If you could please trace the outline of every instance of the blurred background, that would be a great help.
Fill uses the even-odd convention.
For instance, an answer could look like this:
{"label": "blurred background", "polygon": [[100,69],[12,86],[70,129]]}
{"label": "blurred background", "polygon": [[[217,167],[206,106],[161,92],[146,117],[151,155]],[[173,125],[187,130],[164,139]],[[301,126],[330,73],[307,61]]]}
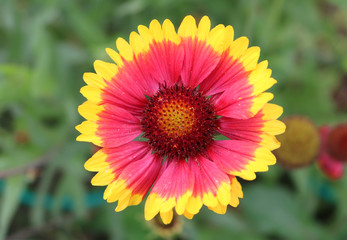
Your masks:
{"label": "blurred background", "polygon": [[[317,130],[324,125],[331,128],[347,121],[347,1],[329,0],[238,0],[178,0],[1,0],[0,15],[0,239],[83,239],[248,239],[273,240],[298,239],[347,240],[347,174],[343,174],[344,161],[338,160],[339,168],[318,161],[325,152],[324,140]],[[269,59],[269,66],[278,82],[271,90],[275,95],[273,102],[284,107],[283,118],[294,116],[309,123],[307,128],[300,121],[291,128],[289,137],[282,137],[287,150],[278,150],[279,162],[266,173],[259,173],[253,182],[241,181],[245,195],[237,209],[229,208],[226,215],[218,215],[205,208],[191,221],[176,216],[172,224],[164,227],[159,221],[145,222],[143,215],[144,204],[129,208],[119,213],[114,212],[115,204],[107,204],[102,198],[104,187],[91,187],[90,180],[93,175],[84,170],[83,163],[97,150],[91,144],[76,142],[77,131],[73,128],[83,120],[77,113],[77,106],[86,100],[78,91],[84,84],[82,78],[83,72],[92,72],[94,59],[109,61],[104,49],[108,47],[115,48],[116,37],[128,38],[129,34],[141,24],[148,26],[153,18],[163,21],[167,17],[178,27],[184,16],[192,14],[198,20],[204,15],[209,15],[213,26],[221,23],[234,26],[236,37],[247,36],[251,45],[261,46],[261,60]]]}

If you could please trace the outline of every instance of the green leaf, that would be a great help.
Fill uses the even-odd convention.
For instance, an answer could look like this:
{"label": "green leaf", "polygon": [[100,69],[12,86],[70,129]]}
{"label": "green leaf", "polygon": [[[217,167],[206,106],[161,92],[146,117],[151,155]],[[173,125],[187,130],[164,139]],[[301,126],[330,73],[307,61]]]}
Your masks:
{"label": "green leaf", "polygon": [[20,203],[21,194],[25,188],[26,184],[24,175],[17,175],[19,176],[14,176],[9,178],[5,180],[5,188],[4,190],[0,208],[1,209],[0,214],[0,239],[4,239],[4,237],[5,237],[14,215]]}

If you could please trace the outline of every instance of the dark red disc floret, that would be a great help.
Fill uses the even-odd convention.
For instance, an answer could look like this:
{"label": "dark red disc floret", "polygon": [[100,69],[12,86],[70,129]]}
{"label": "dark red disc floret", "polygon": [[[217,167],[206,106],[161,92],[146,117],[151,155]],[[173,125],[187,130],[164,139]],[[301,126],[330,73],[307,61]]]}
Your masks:
{"label": "dark red disc floret", "polygon": [[218,120],[213,105],[208,97],[203,96],[201,92],[196,89],[187,88],[183,86],[176,85],[169,87],[163,86],[159,88],[158,92],[148,100],[148,102],[143,111],[141,123],[144,134],[143,136],[148,139],[148,143],[152,146],[154,152],[161,156],[176,159],[185,159],[189,157],[193,157],[204,153],[207,147],[212,143],[217,132],[218,124]]}

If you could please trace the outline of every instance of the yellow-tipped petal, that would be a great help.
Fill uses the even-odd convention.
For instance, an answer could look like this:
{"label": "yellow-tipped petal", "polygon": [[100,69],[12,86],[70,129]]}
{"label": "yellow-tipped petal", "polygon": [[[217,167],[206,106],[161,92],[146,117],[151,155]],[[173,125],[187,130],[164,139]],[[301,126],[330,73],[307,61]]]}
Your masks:
{"label": "yellow-tipped petal", "polygon": [[200,210],[203,204],[203,203],[200,197],[190,197],[187,203],[186,207],[186,211],[187,211],[192,214],[197,214]]}
{"label": "yellow-tipped petal", "polygon": [[197,32],[197,28],[195,19],[190,15],[187,15],[183,20],[178,30],[178,35],[182,37],[195,37]]}
{"label": "yellow-tipped petal", "polygon": [[111,183],[114,179],[114,174],[110,168],[105,168],[105,169],[100,171],[92,178],[91,183],[92,185],[97,186],[105,186]]}
{"label": "yellow-tipped petal", "polygon": [[168,199],[164,199],[164,200],[160,209],[160,211],[166,212],[173,208],[176,204],[175,198],[173,197],[172,197]]}
{"label": "yellow-tipped petal", "polygon": [[171,223],[173,216],[173,211],[171,210],[167,212],[164,212],[160,211],[160,216],[164,224],[168,224]]}
{"label": "yellow-tipped petal", "polygon": [[231,200],[229,204],[233,207],[237,207],[239,204],[239,198],[235,196],[231,196]]}
{"label": "yellow-tipped petal", "polygon": [[260,160],[255,160],[257,161],[253,161],[248,164],[247,167],[248,170],[254,172],[264,172],[268,171],[268,164],[265,163]]}
{"label": "yellow-tipped petal", "polygon": [[156,42],[162,42],[163,40],[163,32],[160,24],[156,19],[151,21],[149,29],[153,37]]}
{"label": "yellow-tipped petal", "polygon": [[122,59],[119,53],[118,53],[114,50],[110,48],[106,48],[106,51],[109,56],[117,65],[117,66],[122,67],[124,64]]}
{"label": "yellow-tipped petal", "polygon": [[163,202],[163,199],[159,197],[156,193],[151,193],[148,197],[145,204],[145,219],[148,221],[154,218],[158,213],[160,209]]}
{"label": "yellow-tipped petal", "polygon": [[76,126],[76,129],[81,133],[87,135],[95,135],[95,134],[97,130],[97,124],[94,122],[89,121],[85,121],[80,124],[81,125]]}
{"label": "yellow-tipped petal", "polygon": [[272,135],[267,133],[264,133],[260,135],[261,140],[260,144],[265,147],[272,151],[273,150],[279,148],[281,145],[281,143],[277,140],[275,136]]}
{"label": "yellow-tipped petal", "polygon": [[273,99],[273,94],[268,92],[266,92],[259,95],[254,99],[253,104],[251,108],[251,112],[255,115],[256,114],[263,108],[266,103]]}
{"label": "yellow-tipped petal", "polygon": [[108,199],[114,190],[116,185],[117,185],[117,180],[112,182],[106,187],[106,188],[103,195],[103,199],[106,200]]}
{"label": "yellow-tipped petal", "polygon": [[118,50],[120,55],[127,61],[129,61],[133,60],[134,54],[133,50],[127,41],[122,38],[118,38],[116,41],[116,46]]}
{"label": "yellow-tipped petal", "polygon": [[76,139],[76,141],[87,142],[91,142],[96,145],[99,146],[103,145],[102,144],[102,142],[100,138],[94,135],[88,135],[83,134],[79,135]]}
{"label": "yellow-tipped petal", "polygon": [[248,47],[249,42],[248,38],[244,37],[241,37],[237,39],[230,45],[229,51],[229,55],[233,57],[233,59],[239,59],[241,55],[243,55],[246,50]]}
{"label": "yellow-tipped petal", "polygon": [[154,39],[149,29],[146,27],[142,25],[139,25],[138,27],[138,31],[144,41],[146,41],[147,45],[150,45],[154,40]]}
{"label": "yellow-tipped petal", "polygon": [[102,149],[97,152],[90,158],[85,162],[84,166],[86,170],[95,172],[100,171],[108,167],[110,165],[106,162],[107,156]]}
{"label": "yellow-tipped petal", "polygon": [[251,181],[255,179],[256,179],[256,177],[255,173],[246,169],[242,169],[244,170],[239,171],[241,172],[231,171],[229,174],[233,175],[238,176],[246,180]]}
{"label": "yellow-tipped petal", "polygon": [[191,212],[186,211],[185,210],[184,215],[186,218],[191,220],[194,216],[194,214],[189,213]]}
{"label": "yellow-tipped petal", "polygon": [[232,180],[231,185],[231,191],[232,195],[235,195],[240,198],[243,198],[242,186],[241,185],[235,176]]}
{"label": "yellow-tipped petal", "polygon": [[139,194],[134,194],[136,195],[132,195],[129,202],[129,206],[133,205],[137,205],[141,203],[143,199],[144,196]]}
{"label": "yellow-tipped petal", "polygon": [[[104,194],[104,198],[106,198],[107,202],[114,202],[120,199],[121,196],[125,194],[130,190],[126,188],[128,187],[127,186],[124,180],[120,179],[119,179],[115,181],[114,182],[110,188],[105,190]],[[106,191],[107,190],[107,193]]]}
{"label": "yellow-tipped petal", "polygon": [[86,101],[78,107],[78,111],[82,117],[83,116],[86,119],[91,121],[95,121],[99,120],[100,117],[97,115],[104,110],[104,107],[96,104],[95,103],[90,101]]}
{"label": "yellow-tipped petal", "polygon": [[90,101],[96,103],[96,104],[101,102],[102,100],[101,96],[102,92],[99,88],[93,87],[88,85],[83,87],[82,87],[80,91],[83,96]]}
{"label": "yellow-tipped petal", "polygon": [[268,165],[272,165],[276,163],[276,158],[270,150],[264,147],[259,147],[255,152],[256,163],[258,159],[259,160],[262,162],[263,162]]}
{"label": "yellow-tipped petal", "polygon": [[100,137],[96,135],[97,127],[96,123],[94,122],[89,121],[85,121],[81,124],[77,126],[76,125],[76,129],[82,134],[75,139],[78,141],[82,141],[91,142],[98,146],[101,146],[102,142]]}
{"label": "yellow-tipped petal", "polygon": [[213,28],[209,34],[207,41],[208,44],[216,51],[220,53],[224,51],[225,49],[226,44],[225,43],[225,26],[221,24]]}
{"label": "yellow-tipped petal", "polygon": [[106,84],[103,78],[100,76],[94,73],[88,73],[90,72],[84,73],[83,78],[83,79],[85,82],[87,84],[93,87],[103,89],[106,85]]}
{"label": "yellow-tipped petal", "polygon": [[123,210],[127,207],[129,206],[129,204],[131,196],[131,191],[130,189],[126,189],[129,190],[121,196],[118,202],[118,204],[115,210],[117,212],[119,212]]}
{"label": "yellow-tipped petal", "polygon": [[[227,210],[227,205],[224,205],[219,202],[218,203],[215,207],[210,207],[208,208],[218,214],[225,214]],[[230,198],[230,192],[229,194],[229,200]],[[226,204],[229,204],[230,200],[229,202]]]}
{"label": "yellow-tipped petal", "polygon": [[233,175],[238,176],[245,179],[246,180],[254,180],[256,176],[254,172],[263,172],[268,171],[268,166],[276,163],[276,159],[269,149],[268,149],[264,147],[260,147],[255,151],[254,156],[254,160],[249,162],[245,167],[246,168],[240,171],[230,172],[229,174]]}
{"label": "yellow-tipped petal", "polygon": [[262,131],[266,132],[273,135],[277,135],[281,134],[285,132],[286,127],[284,123],[278,120],[271,120],[273,121],[268,121],[264,123],[264,128],[263,126]]}
{"label": "yellow-tipped petal", "polygon": [[231,188],[231,196],[229,204],[234,207],[237,207],[239,203],[239,198],[243,198],[243,194],[242,190],[241,185],[237,180],[238,179],[234,178],[232,179]]}
{"label": "yellow-tipped petal", "polygon": [[164,20],[162,28],[164,37],[166,41],[171,41],[177,44],[178,44],[180,43],[180,39],[175,30],[175,28],[171,21],[167,19],[165,20]]}
{"label": "yellow-tipped petal", "polygon": [[207,16],[203,16],[200,21],[199,23],[197,32],[198,40],[204,41],[208,36],[210,32],[211,24],[210,20]]}
{"label": "yellow-tipped petal", "polygon": [[267,103],[262,110],[263,115],[262,119],[267,120],[275,120],[281,116],[283,112],[283,108],[281,106],[269,103]]}
{"label": "yellow-tipped petal", "polygon": [[258,60],[260,56],[260,48],[258,47],[249,47],[245,52],[243,56],[242,55],[239,61],[243,64],[244,68],[246,71],[250,71],[254,69],[257,65]]}
{"label": "yellow-tipped petal", "polygon": [[190,196],[191,196],[192,193],[190,192],[185,193],[183,196],[182,196],[177,199],[177,202],[175,208],[178,215],[182,215],[184,212],[188,201]]}
{"label": "yellow-tipped petal", "polygon": [[276,79],[270,78],[272,72],[271,69],[260,69],[258,68],[256,69],[250,73],[249,77],[249,81],[250,83],[253,87],[253,94],[256,95],[257,95],[263,92],[271,87],[278,81],[274,80]]}
{"label": "yellow-tipped petal", "polygon": [[227,27],[226,25],[225,32],[225,49],[226,49],[231,46],[232,42],[233,44],[234,36],[234,30],[232,26],[228,25]]}
{"label": "yellow-tipped petal", "polygon": [[132,48],[136,56],[140,55],[139,54],[147,52],[149,49],[149,47],[139,34],[138,34],[135,32],[131,32],[129,39],[130,45]]}
{"label": "yellow-tipped petal", "polygon": [[118,70],[116,65],[112,63],[108,63],[100,60],[96,60],[94,63],[94,68],[97,74],[104,78],[107,81],[109,81],[117,74]]}
{"label": "yellow-tipped petal", "polygon": [[219,201],[222,205],[227,205],[230,201],[230,184],[228,183],[223,182],[219,188],[218,187],[217,197]]}
{"label": "yellow-tipped petal", "polygon": [[212,208],[217,206],[218,202],[217,198],[210,192],[206,193],[204,193],[203,196],[203,204],[209,207],[213,207]]}

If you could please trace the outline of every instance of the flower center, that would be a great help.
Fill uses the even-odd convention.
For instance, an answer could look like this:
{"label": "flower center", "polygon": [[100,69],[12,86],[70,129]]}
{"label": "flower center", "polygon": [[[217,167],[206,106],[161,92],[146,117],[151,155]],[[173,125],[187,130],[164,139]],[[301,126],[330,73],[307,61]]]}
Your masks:
{"label": "flower center", "polygon": [[176,85],[169,87],[160,87],[158,91],[153,97],[149,99],[147,104],[144,109],[141,122],[144,135],[155,152],[164,157],[174,158],[178,159],[192,157],[203,153],[209,145],[213,142],[213,138],[217,131],[218,121],[212,104],[210,100],[202,95],[198,90]]}

